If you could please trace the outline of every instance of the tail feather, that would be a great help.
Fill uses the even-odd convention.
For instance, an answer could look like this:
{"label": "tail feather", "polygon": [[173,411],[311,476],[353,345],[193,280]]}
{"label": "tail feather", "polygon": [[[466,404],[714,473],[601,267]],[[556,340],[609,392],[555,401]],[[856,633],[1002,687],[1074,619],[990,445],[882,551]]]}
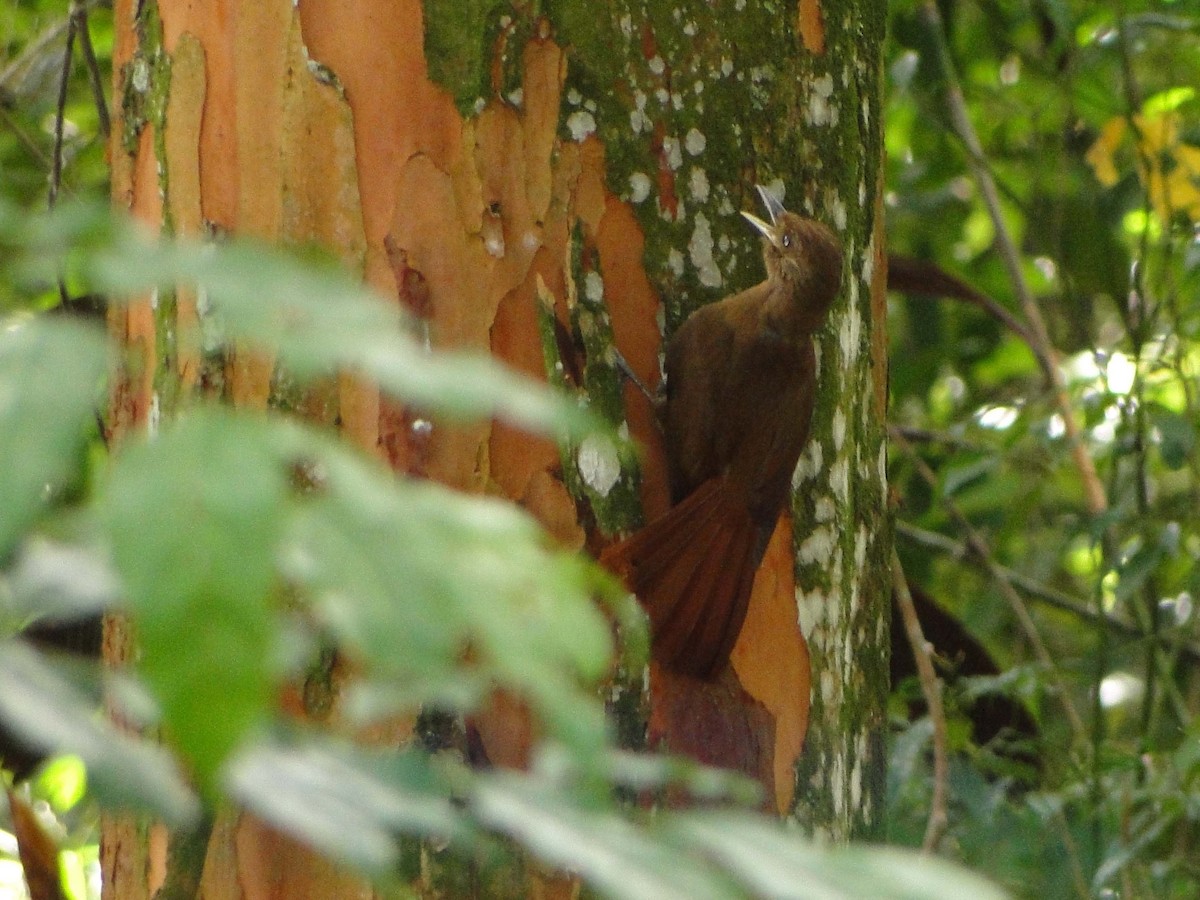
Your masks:
{"label": "tail feather", "polygon": [[651,623],[654,657],[670,669],[706,679],[717,674],[725,665],[744,620],[758,560],[759,531],[745,504],[721,477],[706,482],[661,518],[602,554],[602,562],[623,579],[646,608]]}

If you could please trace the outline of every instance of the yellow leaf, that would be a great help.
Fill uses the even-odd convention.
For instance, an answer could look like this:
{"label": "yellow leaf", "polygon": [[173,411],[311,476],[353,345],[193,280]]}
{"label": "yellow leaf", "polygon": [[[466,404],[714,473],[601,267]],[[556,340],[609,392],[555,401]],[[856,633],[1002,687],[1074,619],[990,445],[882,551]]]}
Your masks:
{"label": "yellow leaf", "polygon": [[1102,128],[1100,134],[1086,154],[1085,159],[1092,167],[1099,182],[1106,187],[1111,187],[1118,181],[1119,175],[1114,162],[1114,155],[1123,138],[1126,128],[1126,120],[1120,116],[1111,118]]}

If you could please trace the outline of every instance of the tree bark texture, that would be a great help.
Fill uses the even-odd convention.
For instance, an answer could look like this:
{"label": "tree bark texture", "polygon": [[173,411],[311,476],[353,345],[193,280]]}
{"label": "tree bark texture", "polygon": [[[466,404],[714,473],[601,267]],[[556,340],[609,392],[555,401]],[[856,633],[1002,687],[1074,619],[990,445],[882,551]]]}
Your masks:
{"label": "tree bark texture", "polygon": [[[114,0],[116,125],[111,148],[114,202],[156,229],[199,238],[234,233],[285,245],[322,244],[384,296],[408,307],[435,346],[489,351],[521,371],[577,389],[643,451],[636,460],[601,441],[568,450],[497,424],[413,428],[416,415],[349,375],[298,393],[264,347],[217,356],[205,350],[204,300],[185,289],[116,309],[109,324],[132,358],[113,392],[109,421],[113,435],[150,428],[196,394],[223,396],[240,406],[288,408],[339,426],[350,439],[399,470],[520,502],[567,546],[594,550],[663,508],[666,491],[651,406],[616,374],[614,343],[645,382],[658,382],[660,341],[694,309],[762,279],[759,245],[736,212],[753,208],[755,182],[783,193],[787,207],[826,221],[841,235],[847,251],[843,293],[819,342],[820,389],[811,442],[797,471],[794,507],[778,529],[759,575],[729,681],[698,692],[653,673],[648,727],[651,740],[685,752],[707,745],[714,760],[751,772],[767,786],[769,806],[836,840],[872,831],[882,815],[889,553],[883,418],[885,405],[884,260],[880,197],[882,0],[661,2],[421,3],[416,0]],[[369,896],[369,888],[254,821],[225,818],[214,827],[201,889],[205,898]],[[150,897],[163,876],[162,840],[145,824],[112,819],[102,836],[106,897]],[[532,734],[519,703],[501,699],[478,723],[488,756],[500,764],[522,764]],[[618,727],[634,744],[647,729],[638,702],[620,706]],[[109,623],[107,654],[119,662],[126,642],[119,623]]]}

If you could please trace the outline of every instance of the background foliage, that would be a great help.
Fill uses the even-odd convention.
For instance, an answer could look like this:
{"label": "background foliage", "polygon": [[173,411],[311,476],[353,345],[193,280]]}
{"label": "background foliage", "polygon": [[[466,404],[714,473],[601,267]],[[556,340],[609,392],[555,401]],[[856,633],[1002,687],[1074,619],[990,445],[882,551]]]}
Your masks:
{"label": "background foliage", "polygon": [[[313,329],[291,337],[291,365],[315,375],[345,364],[365,368],[403,397],[423,389],[400,324],[362,298],[360,319],[320,320],[330,290],[358,296],[332,273],[234,248],[228,258],[142,245],[91,211],[41,220],[53,159],[65,16],[61,2],[23,0],[0,9],[0,309],[3,313],[0,558],[6,631],[20,629],[51,598],[78,613],[112,604],[114,568],[147,642],[140,681],[55,666],[9,641],[0,656],[2,714],[86,760],[89,796],[189,821],[207,796],[232,795],[319,846],[379,874],[404,865],[404,834],[447,834],[461,851],[491,858],[509,835],[547,862],[573,865],[604,891],[629,883],[690,896],[770,889],[765,853],[821,886],[851,889],[881,867],[893,888],[912,860],[819,857],[750,819],[694,814],[647,821],[611,802],[613,781],[642,790],[679,778],[699,792],[738,793],[736,782],[608,752],[594,684],[605,668],[609,634],[587,597],[604,586],[593,571],[555,552],[511,509],[396,484],[332,438],[293,422],[204,407],[111,462],[90,426],[110,350],[86,325],[29,321],[29,312],[57,306],[57,262],[67,256],[70,294],[188,278],[225,285],[227,336],[288,337],[238,304],[239,286],[280,287]],[[895,293],[891,307],[892,479],[899,502],[898,548],[908,582],[959,621],[997,663],[992,675],[971,677],[966,650],[942,647],[951,750],[949,824],[937,848],[1025,896],[1192,897],[1200,890],[1200,643],[1194,606],[1200,548],[1197,372],[1200,323],[1200,14],[1191,2],[1028,0],[937,4],[900,0],[890,5],[887,214],[891,251],[938,265],[975,288],[974,300],[936,299],[945,286]],[[466,709],[494,679],[532,693],[551,728],[540,768],[528,776],[483,776],[420,754],[377,756],[342,741],[351,723],[423,702]],[[920,844],[931,798],[930,733],[911,680],[896,684],[890,831],[895,844]],[[278,720],[272,701],[280,683],[300,679],[318,700],[322,655],[333,643],[352,649],[368,670],[350,718],[331,731],[299,730]],[[101,198],[105,192],[102,124],[77,47],[64,99],[62,199]],[[44,769],[30,787],[56,814],[70,890],[84,897],[96,813],[69,758]],[[448,360],[440,371],[464,415],[503,406],[528,424],[584,423],[521,389],[478,395],[459,386],[478,361]],[[88,713],[102,688],[135,720],[164,726],[197,775],[198,794],[165,753],[100,726]],[[1023,705],[1035,726],[985,740],[969,712],[997,694]],[[108,10],[92,4],[88,30],[103,68],[111,38]],[[485,590],[531,628],[513,628],[474,601]],[[458,581],[441,579],[449,552],[478,561]],[[422,597],[449,598],[454,617],[428,622]],[[424,572],[421,589],[396,604],[399,573]],[[392,555],[417,510],[421,526],[410,556]],[[1012,313],[1016,331],[978,301],[980,294]],[[11,844],[0,842],[0,879],[13,875]],[[1025,291],[1045,324],[1043,339],[1020,298]],[[461,665],[462,642],[483,648],[472,666]],[[1051,359],[1065,390],[1053,390],[1042,360]],[[306,815],[279,801],[304,791]],[[46,738],[50,718],[71,726]]]}
{"label": "background foliage", "polygon": [[[951,824],[942,848],[1026,895],[1085,896],[1114,889],[1124,896],[1185,897],[1200,891],[1200,767],[1195,610],[1198,582],[1197,338],[1200,325],[1200,130],[1200,19],[1194,4],[1175,2],[985,2],[942,5],[940,23],[925,2],[892,3],[888,124],[888,219],[891,250],[936,262],[1029,323],[1018,299],[1023,280],[1044,322],[1066,390],[1058,400],[1027,340],[976,304],[907,295],[891,305],[893,420],[910,440],[893,444],[893,484],[901,499],[899,548],[907,576],[982,639],[999,664],[1000,677],[965,679],[949,701],[961,707],[971,694],[999,690],[1022,701],[1037,718],[1033,773],[971,740],[961,714],[952,729]],[[929,774],[918,751],[930,729],[922,721],[901,732],[893,746],[893,835],[915,842],[923,825]],[[1093,502],[1063,416],[1075,416],[1105,503]],[[975,160],[953,108],[959,90],[982,153]],[[998,187],[999,216],[989,211],[977,169],[988,171]],[[1012,596],[1027,604],[1031,627],[1023,626]],[[1004,233],[1012,240],[1014,266],[1005,266]],[[913,454],[934,469],[934,482],[923,477]],[[964,548],[971,527],[984,550]],[[1074,730],[1068,703],[1084,726]],[[943,672],[962,663],[950,654]]]}

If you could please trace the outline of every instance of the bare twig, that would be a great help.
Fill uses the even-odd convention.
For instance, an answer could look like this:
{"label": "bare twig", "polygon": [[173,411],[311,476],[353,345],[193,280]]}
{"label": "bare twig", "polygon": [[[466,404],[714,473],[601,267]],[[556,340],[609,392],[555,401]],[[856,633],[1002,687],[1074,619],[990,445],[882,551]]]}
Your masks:
{"label": "bare twig", "polygon": [[[994,561],[990,568],[965,543],[902,521],[896,521],[895,526],[897,535],[913,543],[945,554],[955,559],[975,561],[991,575],[1004,578],[1029,597],[1092,623],[1102,623],[1112,631],[1130,639],[1145,639],[1147,630],[1141,625],[1107,614],[1102,617],[1083,600],[1049,587],[1019,572]],[[1200,644],[1179,638],[1174,645],[1195,662],[1200,664]]]}
{"label": "bare twig", "polygon": [[932,726],[933,780],[929,817],[922,845],[923,853],[935,852],[948,827],[948,798],[949,764],[947,729],[942,698],[942,685],[934,670],[929,645],[925,638],[899,556],[893,547],[892,561],[893,593],[904,624],[906,636],[913,652],[919,680]]}
{"label": "bare twig", "polygon": [[[1000,570],[983,538],[950,497],[942,496],[941,502],[944,509],[962,533],[969,549],[980,561],[1010,606],[1038,661],[1045,667],[1057,697],[1065,712],[1073,733],[1078,740],[1086,741],[1087,735],[1083,722],[1076,710],[1056,665],[1040,635],[1024,600]],[[937,493],[938,487],[937,476],[914,450],[906,438],[894,428],[889,428],[889,437],[911,460],[919,476]]]}
{"label": "bare twig", "polygon": [[54,147],[51,162],[51,171],[48,204],[51,208],[55,205],[61,185],[63,161],[63,150],[65,123],[65,109],[73,60],[73,52],[76,27],[75,18],[68,20],[54,124]]}
{"label": "bare twig", "polygon": [[11,115],[8,110],[0,106],[0,117],[13,131],[32,156],[43,166],[49,167],[50,161],[38,145]]}
{"label": "bare twig", "polygon": [[1092,515],[1099,515],[1107,509],[1107,498],[1093,461],[1082,441],[1082,433],[1076,412],[1071,403],[1044,320],[1025,278],[1017,248],[1002,214],[998,190],[977,134],[967,112],[965,99],[946,42],[943,22],[936,3],[931,0],[924,0],[921,9],[931,36],[935,42],[946,86],[946,98],[952,124],[967,152],[968,164],[979,188],[993,226],[997,249],[1008,274],[1018,301],[1026,320],[1031,348],[1051,387],[1057,409],[1064,422],[1064,427],[1073,458],[1082,478],[1088,509]]}
{"label": "bare twig", "polygon": [[71,14],[77,24],[76,29],[79,36],[80,46],[87,70],[90,86],[97,112],[99,128],[102,136],[107,139],[111,130],[110,116],[104,92],[104,81],[90,36],[88,16],[88,4],[73,0]]}
{"label": "bare twig", "polygon": [[1023,323],[999,302],[932,262],[896,254],[888,254],[887,289],[904,293],[961,300],[981,308],[1019,337],[1036,352],[1035,339]]}
{"label": "bare twig", "polygon": [[[54,147],[52,156],[48,203],[49,208],[55,207],[61,185],[65,120],[65,109],[73,58],[73,50],[76,27],[76,20],[73,16],[68,20],[54,126]],[[64,278],[60,275],[58,282],[58,289],[61,303],[65,305],[69,302],[69,294]]]}

